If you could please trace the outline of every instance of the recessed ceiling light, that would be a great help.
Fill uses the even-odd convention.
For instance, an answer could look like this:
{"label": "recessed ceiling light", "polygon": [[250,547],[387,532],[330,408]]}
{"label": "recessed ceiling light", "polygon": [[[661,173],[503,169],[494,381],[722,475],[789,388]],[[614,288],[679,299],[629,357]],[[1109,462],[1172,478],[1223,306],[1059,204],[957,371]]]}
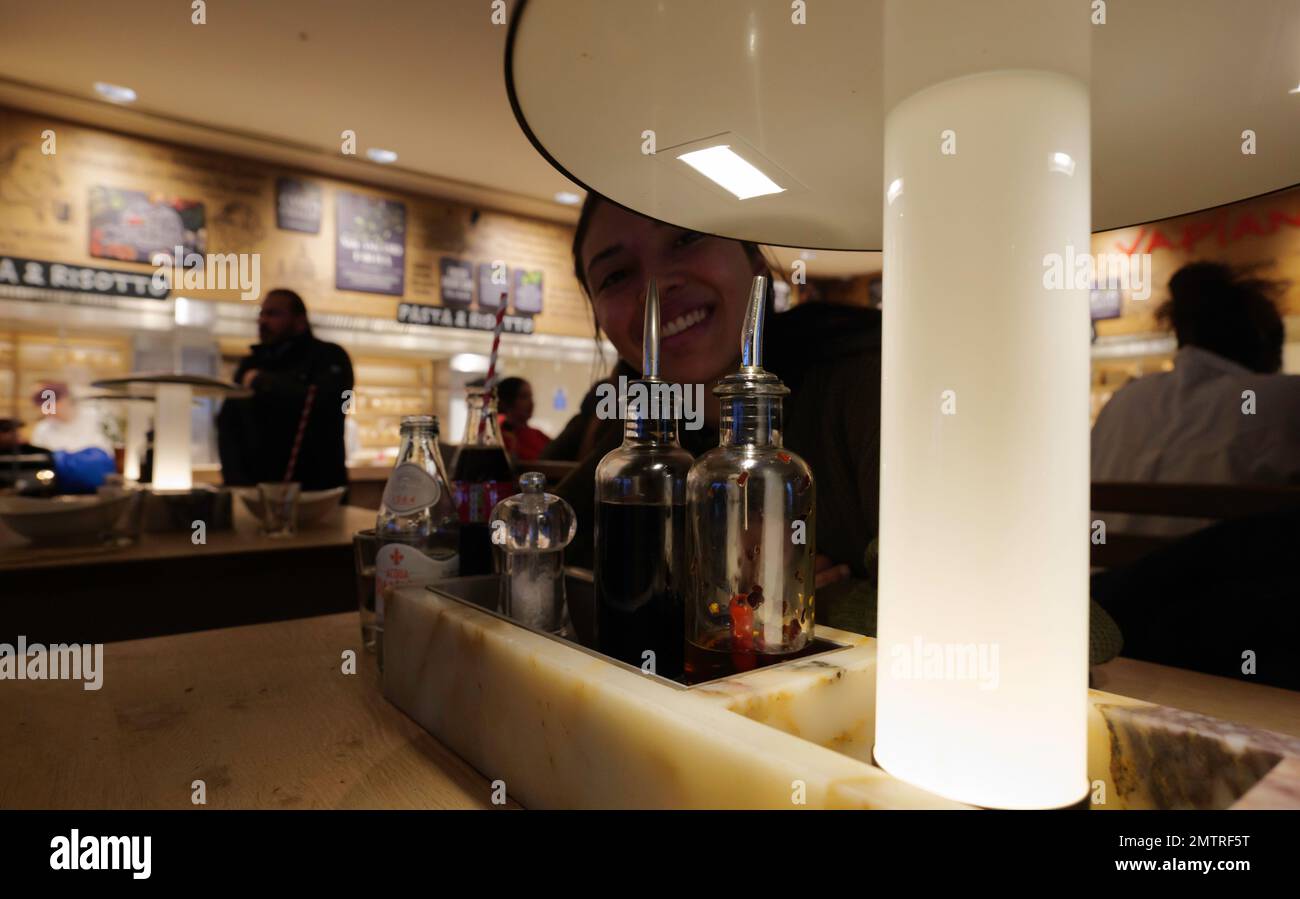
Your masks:
{"label": "recessed ceiling light", "polygon": [[566,205],[577,205],[583,200],[579,194],[567,191],[560,191],[555,194],[554,198],[556,202]]}
{"label": "recessed ceiling light", "polygon": [[1288,91],[1289,94],[1300,94],[1300,85],[1296,85],[1298,86]]}
{"label": "recessed ceiling light", "polygon": [[781,187],[755,166],[731,150],[728,145],[720,145],[679,155],[679,159],[742,200],[782,192],[786,189]]}
{"label": "recessed ceiling light", "polygon": [[134,102],[137,98],[136,92],[131,88],[104,82],[97,82],[93,84],[95,90],[102,98],[115,103],[127,103]]}
{"label": "recessed ceiling light", "polygon": [[1076,169],[1076,164],[1072,157],[1068,154],[1063,152],[1053,152],[1049,158],[1049,170],[1059,172],[1071,177]]}
{"label": "recessed ceiling light", "polygon": [[490,361],[488,357],[481,354],[471,353],[459,353],[452,356],[449,366],[455,371],[465,373],[486,372]]}
{"label": "recessed ceiling light", "polygon": [[367,156],[371,161],[382,164],[391,164],[397,160],[398,155],[395,151],[379,148],[369,148],[367,151]]}

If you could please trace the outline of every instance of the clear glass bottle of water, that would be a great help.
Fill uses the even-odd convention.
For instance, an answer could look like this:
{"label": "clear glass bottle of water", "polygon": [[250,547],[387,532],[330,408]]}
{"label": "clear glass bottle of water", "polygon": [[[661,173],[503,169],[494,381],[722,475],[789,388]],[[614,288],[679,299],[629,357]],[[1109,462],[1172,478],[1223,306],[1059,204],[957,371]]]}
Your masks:
{"label": "clear glass bottle of water", "polygon": [[436,416],[406,416],[401,423],[401,445],[395,466],[386,484],[376,521],[376,538],[379,544],[375,565],[375,631],[382,637],[384,603],[394,590],[409,586],[421,586],[459,574],[458,548],[460,523],[444,465],[438,447],[439,424]]}

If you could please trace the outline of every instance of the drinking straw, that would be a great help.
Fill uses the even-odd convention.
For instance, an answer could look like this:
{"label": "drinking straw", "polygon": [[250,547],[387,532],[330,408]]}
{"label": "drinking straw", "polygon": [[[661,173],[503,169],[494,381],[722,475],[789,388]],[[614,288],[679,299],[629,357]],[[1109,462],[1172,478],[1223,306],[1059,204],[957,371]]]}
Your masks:
{"label": "drinking straw", "polygon": [[[484,393],[490,393],[495,390],[496,380],[496,367],[500,340],[503,328],[504,316],[506,311],[507,293],[502,291],[500,305],[496,317],[493,340],[489,360],[489,365],[484,384]],[[481,443],[487,419],[481,415],[479,420],[478,439]]]}
{"label": "drinking straw", "polygon": [[314,383],[308,386],[304,403],[283,481],[286,483],[290,482],[297,460],[309,415],[314,399],[317,387]]}
{"label": "drinking straw", "polygon": [[485,381],[485,389],[490,390],[495,389],[496,377],[496,366],[498,355],[500,339],[502,334],[504,317],[506,309],[507,294],[503,292],[501,298],[501,303],[496,316],[493,341],[490,354],[489,365]]}

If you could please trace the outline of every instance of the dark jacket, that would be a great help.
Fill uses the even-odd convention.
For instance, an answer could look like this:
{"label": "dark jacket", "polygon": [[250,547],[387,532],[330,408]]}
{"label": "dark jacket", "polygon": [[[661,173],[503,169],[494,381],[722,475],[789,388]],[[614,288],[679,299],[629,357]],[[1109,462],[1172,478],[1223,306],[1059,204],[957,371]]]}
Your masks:
{"label": "dark jacket", "polygon": [[225,485],[246,486],[283,479],[310,384],[316,385],[316,392],[291,480],[300,481],[304,490],[326,489],[347,484],[344,437],[344,392],[353,389],[353,372],[349,356],[340,346],[319,340],[307,333],[273,345],[253,345],[251,355],[241,360],[234,377],[238,382],[250,368],[260,372],[252,383],[253,397],[225,401],[217,418],[219,451]]}
{"label": "dark jacket", "polygon": [[[784,445],[803,457],[813,470],[817,490],[816,551],[850,567],[857,578],[869,575],[866,549],[877,533],[878,507],[880,394],[880,313],[875,310],[811,302],[770,318],[765,331],[764,366],[782,379],[792,392],[783,402]],[[578,517],[578,533],[566,551],[566,563],[585,567],[593,565],[594,472],[601,458],[622,442],[622,422],[596,420],[593,448],[554,491],[570,502]],[[577,443],[595,417],[595,386],[558,440],[567,449]],[[717,430],[706,426],[696,431],[680,430],[682,445],[696,457],[719,444]],[[615,384],[619,375],[638,376],[626,363],[620,362],[610,378]]]}

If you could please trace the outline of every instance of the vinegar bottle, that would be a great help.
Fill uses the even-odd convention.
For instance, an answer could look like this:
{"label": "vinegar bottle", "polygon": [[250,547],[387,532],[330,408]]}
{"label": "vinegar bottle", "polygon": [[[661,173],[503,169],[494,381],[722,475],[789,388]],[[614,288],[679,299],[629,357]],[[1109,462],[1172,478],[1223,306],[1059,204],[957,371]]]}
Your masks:
{"label": "vinegar bottle", "polygon": [[693,458],[679,443],[673,390],[659,376],[659,301],[654,280],[647,289],[643,343],[643,378],[628,382],[624,443],[601,460],[596,472],[596,509],[594,574],[597,648],[606,655],[671,679],[682,674],[685,631],[684,605],[685,569],[685,483]]}

